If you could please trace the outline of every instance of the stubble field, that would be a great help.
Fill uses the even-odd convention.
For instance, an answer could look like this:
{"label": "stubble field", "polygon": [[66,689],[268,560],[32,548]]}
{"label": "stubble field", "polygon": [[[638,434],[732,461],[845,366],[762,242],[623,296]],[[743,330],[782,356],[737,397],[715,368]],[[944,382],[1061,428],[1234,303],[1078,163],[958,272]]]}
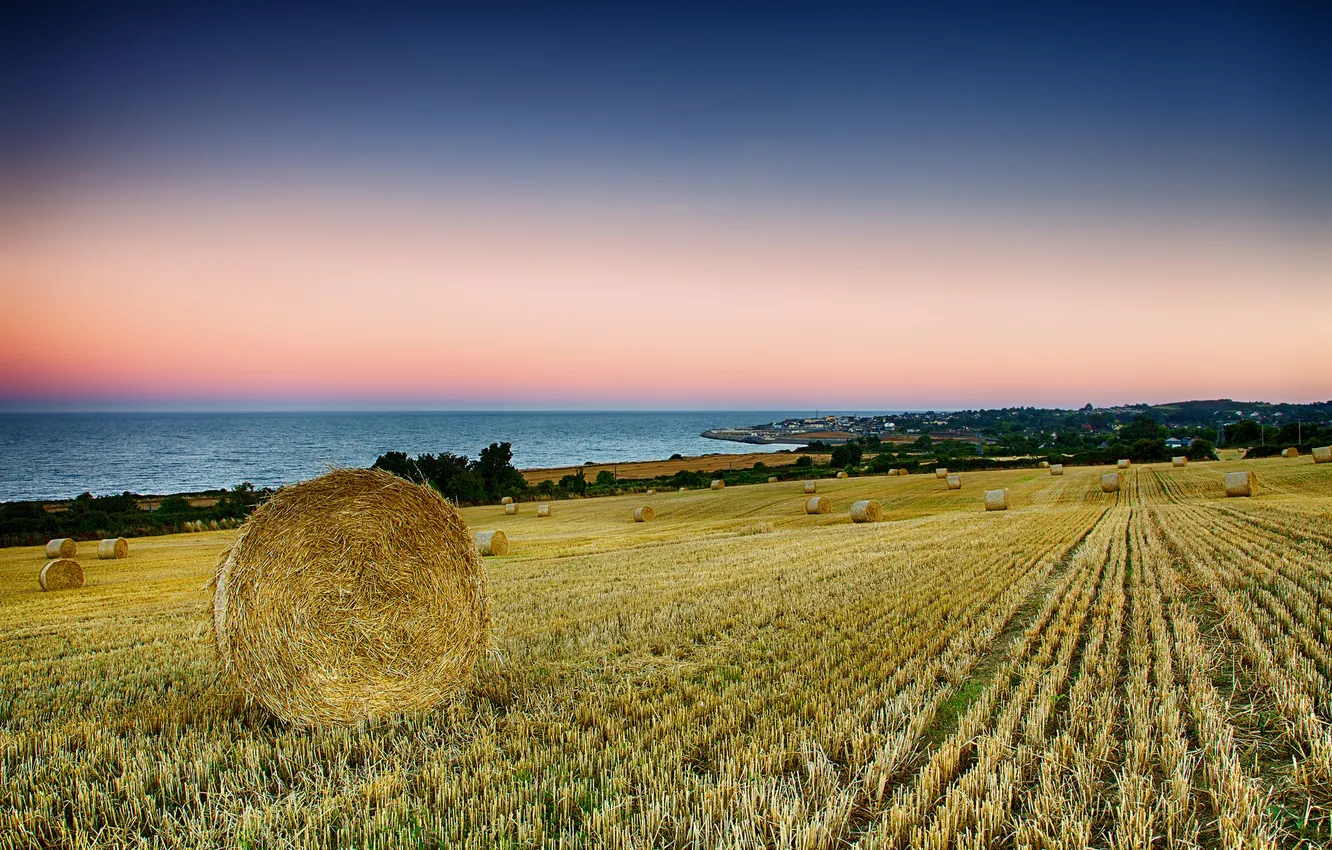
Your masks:
{"label": "stubble field", "polygon": [[[207,581],[233,531],[133,540],[130,560],[100,562],[81,544],[87,588],[50,594],[37,589],[40,549],[0,549],[0,847],[150,846],[335,847],[1284,847],[1332,845],[1332,467],[1305,459],[1132,467],[1119,495],[1100,493],[1100,468],[966,473],[959,492],[930,475],[819,481],[835,512],[808,517],[798,482],[554,503],[549,519],[525,503],[514,517],[493,506],[463,511],[473,530],[504,529],[513,554],[487,560],[496,633],[472,688],[441,710],[358,731],[301,731],[280,727],[217,676]],[[1223,472],[1243,468],[1258,474],[1254,499],[1224,499]],[[883,500],[885,522],[852,526],[846,510],[859,497]],[[983,513],[984,489],[1008,487],[1011,510]],[[651,503],[658,519],[636,525],[631,512]]]}

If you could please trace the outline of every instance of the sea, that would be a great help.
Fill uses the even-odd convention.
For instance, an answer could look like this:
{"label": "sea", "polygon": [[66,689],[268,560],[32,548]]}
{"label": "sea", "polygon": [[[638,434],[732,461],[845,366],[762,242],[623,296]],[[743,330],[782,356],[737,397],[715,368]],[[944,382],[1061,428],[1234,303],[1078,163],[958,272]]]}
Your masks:
{"label": "sea", "polygon": [[402,451],[411,455],[446,452],[474,457],[491,442],[511,442],[515,467],[533,468],[662,459],[674,455],[791,450],[791,445],[760,446],[712,440],[699,436],[706,429],[764,423],[814,413],[810,411],[712,411],[704,412],[379,412],[159,413],[0,413],[0,501],[71,498],[85,492],[101,495],[125,493],[165,494],[231,487],[243,482],[272,487],[304,480],[338,466],[369,467],[383,452]]}

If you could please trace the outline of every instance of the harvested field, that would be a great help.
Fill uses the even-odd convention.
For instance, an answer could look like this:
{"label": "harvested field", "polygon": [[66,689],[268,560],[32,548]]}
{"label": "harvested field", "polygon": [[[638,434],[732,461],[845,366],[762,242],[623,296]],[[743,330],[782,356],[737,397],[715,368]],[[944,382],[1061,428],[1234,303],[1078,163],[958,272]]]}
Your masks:
{"label": "harvested field", "polygon": [[[35,579],[43,547],[0,549],[0,676],[7,684],[0,721],[0,846],[444,846],[897,847],[1332,847],[1332,467],[1303,458],[1131,466],[1117,493],[1101,493],[1100,476],[1114,467],[967,472],[967,493],[1008,489],[1010,509],[987,514],[928,475],[856,477],[829,487],[832,513],[809,515],[795,481],[655,495],[653,523],[632,521],[641,495],[560,502],[549,519],[482,506],[461,511],[473,529],[504,530],[514,554],[487,560],[495,643],[461,696],[433,711],[358,730],[298,730],[283,726],[218,680],[207,581],[235,529],[130,540],[133,558],[88,570],[85,588],[43,594]],[[1262,484],[1249,499],[1226,499],[1224,473],[1251,468]],[[882,522],[852,524],[850,504],[870,498],[882,503]]]}
{"label": "harvested field", "polygon": [[[576,474],[581,468],[589,481],[593,480],[600,471],[611,471],[623,480],[644,479],[671,475],[680,471],[695,471],[710,472],[729,469],[743,470],[752,468],[759,461],[770,467],[782,467],[794,464],[800,453],[770,453],[719,454],[688,457],[680,460],[668,460],[598,464],[568,467],[532,469],[521,470],[528,484],[537,484],[544,480],[558,481],[563,475]],[[829,454],[809,454],[815,464],[826,464],[830,458]]]}

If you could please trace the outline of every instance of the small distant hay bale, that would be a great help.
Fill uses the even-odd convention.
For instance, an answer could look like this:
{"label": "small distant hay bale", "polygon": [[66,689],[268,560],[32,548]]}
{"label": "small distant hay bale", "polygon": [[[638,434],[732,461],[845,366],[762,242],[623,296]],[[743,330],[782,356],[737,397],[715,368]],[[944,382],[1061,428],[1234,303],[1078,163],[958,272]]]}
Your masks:
{"label": "small distant hay bale", "polygon": [[1130,459],[1119,459],[1117,462],[1118,469],[1128,469],[1130,466]]}
{"label": "small distant hay bale", "polygon": [[518,505],[511,502],[504,505],[504,513],[507,515],[516,515],[518,512]]}
{"label": "small distant hay bale", "polygon": [[816,492],[817,486],[815,481],[805,481],[803,485],[803,492],[806,494],[812,494]]}
{"label": "small distant hay bale", "polygon": [[536,515],[538,518],[549,517],[551,514],[551,505],[542,503],[544,504],[538,504],[536,510]]}
{"label": "small distant hay bale", "polygon": [[897,474],[900,476],[904,476],[909,475],[909,469],[905,468],[899,468]]}
{"label": "small distant hay bale", "polygon": [[679,488],[679,492],[687,492],[689,488],[686,486],[682,486]]}
{"label": "small distant hay bale", "polygon": [[477,532],[474,536],[474,542],[478,551],[484,556],[503,556],[508,554],[509,548],[506,534],[501,530]]}
{"label": "small distant hay bale", "polygon": [[985,494],[985,511],[998,511],[1007,510],[1009,507],[1008,489],[1001,489],[999,490],[988,490]]}
{"label": "small distant hay bale", "polygon": [[76,560],[68,558],[57,558],[47,562],[39,573],[39,584],[44,591],[54,591],[79,588],[83,587],[85,583],[84,571],[80,563]]}
{"label": "small distant hay bale", "polygon": [[656,494],[656,490],[654,489],[649,489],[646,491],[646,495],[651,496]]}
{"label": "small distant hay bale", "polygon": [[1328,463],[1332,462],[1332,446],[1315,447],[1312,451],[1313,460],[1317,464]]}
{"label": "small distant hay bale", "polygon": [[948,468],[936,468],[935,473],[937,479],[946,479],[948,472]]}
{"label": "small distant hay bale", "polygon": [[99,542],[97,552],[97,556],[100,560],[123,559],[128,557],[129,553],[129,547],[126,539],[120,537],[112,539],[105,539]]}
{"label": "small distant hay bale", "polygon": [[1063,464],[1051,464],[1049,468],[1051,476],[1063,476]]}
{"label": "small distant hay bale", "polygon": [[1298,448],[1294,447],[1289,447],[1282,450],[1281,455],[1284,458],[1299,458],[1299,453]]}
{"label": "small distant hay bale", "polygon": [[767,483],[777,483],[778,481],[778,477],[776,476],[770,476],[768,479]]}
{"label": "small distant hay bale", "polygon": [[863,500],[852,503],[850,514],[852,521],[856,523],[877,522],[882,519],[882,506],[878,500]]}
{"label": "small distant hay bale", "polygon": [[1101,483],[1101,489],[1103,493],[1114,493],[1120,491],[1120,474],[1116,472],[1102,474]]}
{"label": "small distant hay bale", "polygon": [[47,559],[67,559],[74,558],[77,554],[77,543],[71,538],[57,538],[49,541],[45,546],[45,555]]}
{"label": "small distant hay bale", "polygon": [[634,511],[633,517],[635,522],[647,522],[653,520],[655,516],[655,512],[651,506],[641,506]]}
{"label": "small distant hay bale", "polygon": [[1228,472],[1225,477],[1225,491],[1227,497],[1251,497],[1255,480],[1254,474],[1249,471]]}
{"label": "small distant hay bale", "polygon": [[1051,464],[1049,461],[1040,461],[1038,464],[1038,468],[1049,468]]}
{"label": "small distant hay bale", "polygon": [[831,512],[831,500],[824,496],[815,496],[807,500],[805,508],[807,514],[822,514]]}
{"label": "small distant hay bale", "polygon": [[848,473],[844,470],[837,472],[836,478],[841,479],[845,479],[849,477]]}
{"label": "small distant hay bale", "polygon": [[1187,456],[1173,456],[1171,460],[1173,467],[1183,467],[1187,466],[1188,460]]}
{"label": "small distant hay bale", "polygon": [[719,490],[724,489],[725,485],[725,481],[722,479],[712,479],[710,485],[710,490]]}
{"label": "small distant hay bale", "polygon": [[501,505],[505,505],[512,504],[514,500],[511,496],[504,496],[501,500]]}
{"label": "small distant hay bale", "polygon": [[303,726],[353,726],[397,714],[428,709],[453,695],[470,676],[474,664],[488,648],[491,621],[484,564],[473,537],[456,509],[437,492],[379,470],[343,469],[280,490],[254,511],[235,543],[223,555],[215,578],[214,627],[223,670],[243,692],[285,722]]}
{"label": "small distant hay bale", "polygon": [[946,479],[947,489],[952,490],[961,490],[961,478],[960,474],[953,473],[948,475]]}

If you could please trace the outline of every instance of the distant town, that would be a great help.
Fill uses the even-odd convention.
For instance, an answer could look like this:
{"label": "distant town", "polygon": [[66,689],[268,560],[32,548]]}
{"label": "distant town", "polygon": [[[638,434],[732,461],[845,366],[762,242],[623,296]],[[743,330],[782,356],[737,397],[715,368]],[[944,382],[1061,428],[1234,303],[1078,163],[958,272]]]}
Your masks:
{"label": "distant town", "polygon": [[1083,439],[1100,434],[1107,445],[1122,428],[1140,417],[1149,417],[1170,432],[1165,442],[1169,448],[1186,447],[1196,438],[1206,438],[1218,446],[1227,444],[1227,427],[1234,438],[1236,423],[1254,423],[1257,439],[1244,442],[1261,442],[1268,436],[1301,442],[1301,423],[1315,427],[1332,421],[1332,401],[1303,404],[1279,404],[1222,399],[1153,405],[1141,404],[1098,408],[1090,404],[1076,410],[1024,407],[943,412],[931,411],[869,415],[841,414],[819,415],[751,425],[704,430],[702,437],[749,444],[840,445],[870,437],[887,443],[909,443],[927,435],[933,440],[950,440],[976,443],[977,449],[1023,432],[1039,446],[1065,441],[1074,434]]}

